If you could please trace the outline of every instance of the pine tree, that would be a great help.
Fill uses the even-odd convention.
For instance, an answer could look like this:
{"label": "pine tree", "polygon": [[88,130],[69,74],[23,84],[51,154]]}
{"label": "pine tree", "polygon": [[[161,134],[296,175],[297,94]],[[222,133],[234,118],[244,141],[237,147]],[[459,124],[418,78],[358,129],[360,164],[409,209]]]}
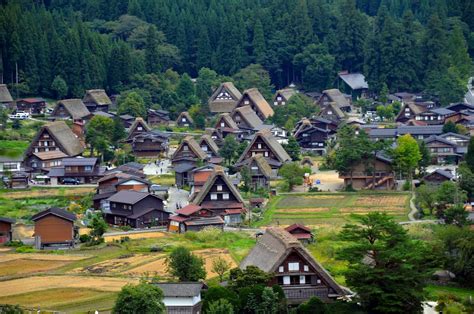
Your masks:
{"label": "pine tree", "polygon": [[463,32],[460,26],[456,24],[453,29],[449,38],[447,47],[449,58],[450,66],[458,73],[460,78],[466,81],[473,73],[473,63],[471,58],[469,55],[466,40],[464,36]]}
{"label": "pine tree", "polygon": [[262,24],[260,20],[257,20],[254,25],[253,34],[253,57],[255,61],[255,63],[263,65],[265,62],[265,55],[266,51],[264,33]]}
{"label": "pine tree", "polygon": [[147,73],[159,73],[160,69],[161,69],[158,51],[158,36],[157,32],[156,27],[152,25],[153,26],[149,26],[147,33],[147,37],[145,51],[145,64]]}
{"label": "pine tree", "polygon": [[426,31],[423,42],[423,65],[425,70],[424,77],[425,85],[429,87],[434,79],[442,73],[446,71],[447,66],[446,49],[446,36],[441,21],[437,15],[432,15],[428,22]]}
{"label": "pine tree", "polygon": [[212,49],[206,26],[201,26],[199,32],[197,44],[196,59],[196,66],[199,70],[204,67],[210,67],[212,59]]}

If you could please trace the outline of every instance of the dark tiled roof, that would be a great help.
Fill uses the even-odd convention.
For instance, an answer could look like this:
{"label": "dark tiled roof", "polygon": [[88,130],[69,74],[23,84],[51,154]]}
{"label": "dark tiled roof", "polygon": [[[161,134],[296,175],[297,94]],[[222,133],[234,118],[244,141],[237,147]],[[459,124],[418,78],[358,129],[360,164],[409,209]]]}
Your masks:
{"label": "dark tiled roof", "polygon": [[12,224],[16,222],[16,220],[11,218],[4,217],[0,217],[0,222],[3,222]]}
{"label": "dark tiled roof", "polygon": [[61,208],[53,207],[48,209],[47,209],[36,214],[32,216],[32,220],[34,221],[38,220],[47,215],[51,214],[70,221],[74,221],[76,220],[76,216],[75,214],[65,210]]}
{"label": "dark tiled roof", "polygon": [[195,297],[199,295],[203,286],[203,284],[199,282],[182,282],[178,283],[154,283],[163,291],[164,297]]}
{"label": "dark tiled roof", "polygon": [[114,202],[133,205],[137,203],[143,199],[149,196],[157,198],[158,200],[162,200],[157,196],[146,192],[141,192],[129,190],[122,190],[109,197],[108,199],[109,201]]}
{"label": "dark tiled roof", "polygon": [[94,166],[97,162],[97,158],[83,158],[79,157],[77,158],[63,158],[63,166]]}
{"label": "dark tiled roof", "polygon": [[188,226],[192,225],[195,226],[202,225],[200,226],[207,225],[211,225],[224,224],[224,223],[223,219],[219,216],[215,216],[213,217],[204,217],[188,220],[184,222],[186,226],[187,224]]}

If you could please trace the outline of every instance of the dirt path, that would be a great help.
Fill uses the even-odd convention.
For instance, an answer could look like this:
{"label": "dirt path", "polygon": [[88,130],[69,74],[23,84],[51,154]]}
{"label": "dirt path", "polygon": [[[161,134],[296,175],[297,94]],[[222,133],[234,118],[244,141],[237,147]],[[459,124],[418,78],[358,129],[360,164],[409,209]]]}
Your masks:
{"label": "dirt path", "polygon": [[76,276],[37,276],[35,277],[31,277],[4,281],[0,282],[2,289],[0,289],[0,297],[9,296],[57,288],[87,288],[102,291],[118,292],[125,285],[129,283],[137,283],[138,279],[128,278],[94,277]]}

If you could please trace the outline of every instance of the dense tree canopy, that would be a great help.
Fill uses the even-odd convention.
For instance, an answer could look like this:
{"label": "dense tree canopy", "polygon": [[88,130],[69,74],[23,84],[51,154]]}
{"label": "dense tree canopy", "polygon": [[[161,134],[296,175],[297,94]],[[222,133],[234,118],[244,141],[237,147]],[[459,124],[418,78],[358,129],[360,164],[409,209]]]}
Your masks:
{"label": "dense tree canopy", "polygon": [[[259,85],[264,96],[268,97],[273,87],[279,88],[294,82],[308,89],[321,89],[334,84],[338,71],[364,72],[374,92],[379,90],[385,82],[391,91],[431,91],[444,104],[461,99],[468,76],[473,74],[472,57],[474,50],[474,21],[471,2],[462,0],[410,1],[351,0],[331,1],[307,0],[289,1],[275,0],[271,1],[143,0],[51,0],[42,3],[26,1],[3,1],[0,13],[0,65],[1,81],[10,84],[14,83],[18,73],[19,84],[14,85],[19,94],[36,94],[55,97],[80,97],[88,88],[106,88],[109,93],[118,93],[131,87],[144,74],[162,75],[168,68],[197,78],[200,69],[206,67],[222,75],[233,76],[240,89]],[[181,100],[175,95],[176,85],[166,77],[155,91],[160,97],[152,102],[166,108]],[[208,91],[200,90],[198,97],[203,101]],[[193,104],[195,99],[185,97],[186,106]]]}

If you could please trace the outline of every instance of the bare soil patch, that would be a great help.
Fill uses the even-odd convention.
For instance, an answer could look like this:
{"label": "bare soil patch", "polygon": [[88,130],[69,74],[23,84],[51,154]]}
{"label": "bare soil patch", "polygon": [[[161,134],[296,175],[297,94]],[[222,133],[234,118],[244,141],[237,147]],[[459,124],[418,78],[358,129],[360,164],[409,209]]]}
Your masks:
{"label": "bare soil patch", "polygon": [[401,206],[401,207],[405,206],[406,202],[408,196],[404,195],[400,195],[392,196],[382,195],[378,196],[374,195],[375,196],[359,196],[355,202],[353,206],[379,206],[388,207]]}
{"label": "bare soil patch", "polygon": [[92,289],[102,291],[116,292],[121,290],[122,286],[128,283],[136,284],[139,279],[127,278],[97,277],[75,276],[67,276],[37,276],[11,280],[1,282],[0,297],[12,296],[13,295],[30,293],[36,291],[64,288],[75,288]]}
{"label": "bare soil patch", "polygon": [[28,274],[42,272],[55,269],[63,266],[68,263],[64,261],[40,260],[16,259],[0,263],[0,276],[9,276],[23,274]]}
{"label": "bare soil patch", "polygon": [[132,268],[145,263],[151,262],[165,255],[159,255],[131,254],[129,255],[124,255],[120,257],[102,262],[85,267],[81,268],[74,269],[71,273],[80,273],[101,274],[122,272],[127,269]]}
{"label": "bare soil patch", "polygon": [[128,237],[131,239],[136,239],[155,238],[159,238],[167,236],[168,235],[162,232],[145,232],[141,233],[133,233],[120,235],[110,236],[104,236],[105,242],[112,242],[116,240],[120,240],[121,238]]}
{"label": "bare soil patch", "polygon": [[29,253],[21,253],[23,254],[16,253],[11,254],[0,254],[0,262],[4,262],[14,260],[33,260],[56,261],[74,261],[86,259],[92,257],[88,255],[61,255],[51,254]]}
{"label": "bare soil patch", "polygon": [[380,211],[381,212],[404,212],[406,208],[400,207],[353,207],[349,208],[342,208],[340,211],[343,213],[367,213]]}

